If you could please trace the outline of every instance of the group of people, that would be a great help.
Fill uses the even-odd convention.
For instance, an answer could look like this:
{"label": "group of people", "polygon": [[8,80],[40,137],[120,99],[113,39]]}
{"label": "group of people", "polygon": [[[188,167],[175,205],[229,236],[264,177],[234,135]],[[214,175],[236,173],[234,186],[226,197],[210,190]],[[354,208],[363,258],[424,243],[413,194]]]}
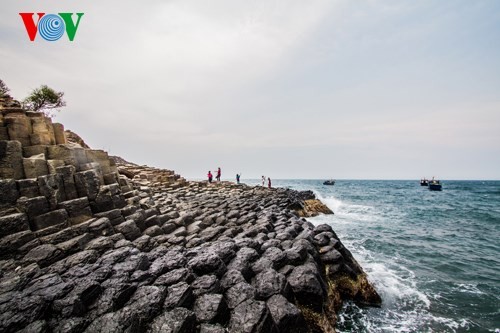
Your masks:
{"label": "group of people", "polygon": [[[262,186],[265,186],[266,178],[263,174],[262,179]],[[271,181],[270,177],[267,177],[268,187],[271,188]]]}
{"label": "group of people", "polygon": [[[219,166],[217,170],[213,172],[217,174],[216,175],[215,179],[219,182],[221,181],[221,169]],[[213,179],[213,175],[211,171],[209,169],[207,176],[209,184],[210,183],[212,183]],[[238,173],[237,175],[236,173],[236,183],[240,185],[241,173]],[[271,181],[270,177],[267,177],[267,179],[268,187],[271,188]],[[262,186],[265,186],[266,178],[265,176],[262,176]]]}
{"label": "group of people", "polygon": [[[216,173],[216,180],[219,181],[221,180],[221,168],[219,167],[217,171],[213,171]],[[210,184],[213,180],[213,175],[209,169],[207,176],[208,177],[208,181]]]}

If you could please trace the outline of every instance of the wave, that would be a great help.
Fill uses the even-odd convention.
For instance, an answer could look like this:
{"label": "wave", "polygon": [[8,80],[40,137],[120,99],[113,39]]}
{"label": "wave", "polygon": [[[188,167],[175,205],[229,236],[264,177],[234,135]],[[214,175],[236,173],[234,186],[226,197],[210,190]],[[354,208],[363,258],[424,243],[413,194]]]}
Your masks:
{"label": "wave", "polygon": [[[361,265],[383,300],[382,307],[377,309],[360,308],[349,302],[345,304],[339,316],[337,328],[339,332],[456,332],[466,330],[476,325],[471,321],[464,318],[447,318],[432,312],[432,308],[440,305],[437,301],[439,295],[427,293],[419,288],[419,280],[414,271],[408,268],[404,259],[400,258],[396,255],[374,252],[367,248],[370,238],[367,229],[368,222],[380,222],[388,215],[380,209],[367,205],[353,204],[339,199],[333,196],[323,196],[316,191],[317,197],[333,210],[335,215],[325,215],[309,219],[313,224],[327,223],[331,225],[339,236],[344,244],[353,254],[356,259]],[[474,286],[464,285],[459,287],[472,293],[478,291]],[[372,223],[376,226],[384,223]]]}

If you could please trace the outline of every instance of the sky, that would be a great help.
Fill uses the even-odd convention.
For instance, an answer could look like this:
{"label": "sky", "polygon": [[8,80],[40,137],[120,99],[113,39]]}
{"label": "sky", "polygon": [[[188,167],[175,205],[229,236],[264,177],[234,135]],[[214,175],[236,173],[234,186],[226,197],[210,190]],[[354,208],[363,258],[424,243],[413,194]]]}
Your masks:
{"label": "sky", "polygon": [[[10,87],[12,97],[21,100],[42,83],[64,93],[67,105],[54,119],[81,136],[93,148],[102,149],[136,163],[174,170],[186,178],[200,178],[220,166],[225,179],[242,172],[242,179],[268,176],[272,178],[339,179],[417,179],[435,176],[442,179],[500,179],[500,1],[382,0],[251,0],[154,0],[146,1],[111,0],[101,1],[79,0],[3,0],[0,15],[0,78]],[[84,12],[73,43],[65,35],[58,41],[48,42],[39,37],[30,42],[19,12]]]}

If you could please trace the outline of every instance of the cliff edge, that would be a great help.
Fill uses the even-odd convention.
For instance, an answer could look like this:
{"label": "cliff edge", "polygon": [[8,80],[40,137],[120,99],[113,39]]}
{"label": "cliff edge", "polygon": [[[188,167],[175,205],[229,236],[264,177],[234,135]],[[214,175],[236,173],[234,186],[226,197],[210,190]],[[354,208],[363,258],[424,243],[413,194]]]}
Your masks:
{"label": "cliff edge", "polygon": [[226,183],[188,182],[173,171],[135,165],[120,159],[111,159],[105,151],[86,148],[84,144],[69,143],[63,127],[38,113],[25,111],[9,96],[0,99],[0,332],[325,332],[335,332],[336,313],[347,299],[363,305],[380,305],[381,300],[359,265],[328,225],[315,226],[302,217],[331,212],[309,192],[299,192],[288,189],[271,189]]}

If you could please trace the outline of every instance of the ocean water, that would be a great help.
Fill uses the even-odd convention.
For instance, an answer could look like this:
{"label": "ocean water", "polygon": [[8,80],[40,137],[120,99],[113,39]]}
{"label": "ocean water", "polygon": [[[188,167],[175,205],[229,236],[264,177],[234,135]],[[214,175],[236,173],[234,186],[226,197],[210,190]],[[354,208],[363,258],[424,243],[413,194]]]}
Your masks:
{"label": "ocean water", "polygon": [[329,223],[367,273],[383,300],[382,308],[360,308],[351,303],[346,304],[339,315],[338,332],[494,332],[500,328],[500,181],[443,181],[443,192],[434,192],[420,186],[419,181],[386,181],[338,180],[334,186],[324,186],[320,180],[275,180],[272,185],[302,190],[311,190],[333,210],[335,215],[325,215],[309,219],[314,224]]}

